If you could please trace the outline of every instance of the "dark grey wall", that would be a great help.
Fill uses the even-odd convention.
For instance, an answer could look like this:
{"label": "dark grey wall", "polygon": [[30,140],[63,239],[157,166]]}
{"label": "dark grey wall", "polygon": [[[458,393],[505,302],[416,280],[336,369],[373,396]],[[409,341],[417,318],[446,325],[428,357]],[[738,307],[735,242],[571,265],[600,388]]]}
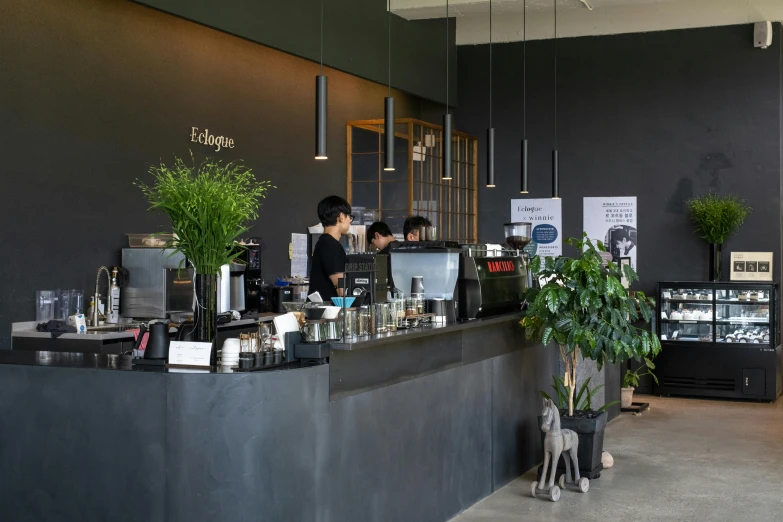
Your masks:
{"label": "dark grey wall", "polygon": [[[752,24],[727,27],[559,40],[558,45],[558,116],[561,194],[563,198],[564,237],[578,236],[582,229],[582,198],[586,196],[637,196],[639,209],[638,264],[642,290],[651,291],[658,280],[704,280],[708,275],[708,252],[706,244],[694,234],[682,201],[711,190],[742,196],[754,209],[739,233],[724,246],[725,257],[733,251],[773,251],[780,261],[781,173],[779,44],[765,50],[752,48]],[[482,241],[502,239],[502,224],[510,218],[510,199],[519,197],[519,141],[523,135],[522,43],[493,45],[497,188],[479,190],[479,236]],[[551,152],[554,142],[553,41],[527,44],[527,128],[530,151],[530,197],[551,197]],[[466,133],[483,136],[488,123],[487,45],[459,47],[459,105],[455,124]],[[485,140],[479,146],[481,174],[484,178]],[[780,24],[775,25],[775,42],[781,41]]]}
{"label": "dark grey wall", "polygon": [[[334,68],[381,83],[386,83],[388,78],[388,25],[386,0],[315,0],[261,1],[231,0],[134,0],[139,3],[151,6],[187,19],[314,61],[320,60],[320,13],[322,4],[324,12],[323,33],[323,62]],[[443,102],[446,94],[446,23],[444,19],[410,21],[392,14],[391,21],[392,49],[392,85],[404,91],[426,98]],[[449,77],[451,103],[456,98],[456,53],[455,36],[456,18],[450,18],[448,41],[451,67]]]}
{"label": "dark grey wall", "polygon": [[[193,151],[199,157],[211,151],[188,140],[191,125],[234,138],[237,148],[211,154],[226,160],[244,159],[260,179],[270,179],[277,188],[271,191],[251,235],[264,237],[263,269],[267,278],[290,273],[287,250],[291,232],[303,232],[317,221],[315,206],[325,194],[346,194],[346,120],[383,117],[384,86],[329,69],[329,161],[314,161],[314,80],[318,65],[133,3],[116,0],[75,0],[70,2],[9,0],[0,4],[0,156],[0,348],[9,348],[10,322],[33,319],[35,289],[73,288],[92,289],[97,266],[119,264],[119,250],[128,244],[124,233],[160,231],[166,220],[149,216],[144,198],[132,184],[136,178],[144,178],[151,164]],[[420,99],[396,92],[397,117],[419,117]]]}

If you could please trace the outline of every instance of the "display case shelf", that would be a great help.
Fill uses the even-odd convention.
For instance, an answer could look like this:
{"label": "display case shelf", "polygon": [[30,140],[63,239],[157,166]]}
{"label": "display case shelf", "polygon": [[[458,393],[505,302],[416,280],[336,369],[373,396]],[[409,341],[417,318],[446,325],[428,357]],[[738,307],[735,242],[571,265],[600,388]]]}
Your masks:
{"label": "display case shelf", "polygon": [[778,285],[770,283],[690,282],[662,282],[658,284],[657,332],[661,340],[662,352],[656,361],[659,380],[658,391],[663,395],[681,395],[728,398],[748,398],[773,400],[781,393],[783,386],[781,371],[783,367],[778,320]]}

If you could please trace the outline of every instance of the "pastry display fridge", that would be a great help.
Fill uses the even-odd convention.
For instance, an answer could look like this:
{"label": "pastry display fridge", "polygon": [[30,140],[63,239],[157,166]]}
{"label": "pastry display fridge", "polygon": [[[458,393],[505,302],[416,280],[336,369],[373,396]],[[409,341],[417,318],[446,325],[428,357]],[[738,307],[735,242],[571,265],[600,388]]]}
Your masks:
{"label": "pastry display fridge", "polygon": [[660,395],[669,395],[756,399],[773,401],[781,394],[783,361],[780,344],[778,296],[778,283],[686,282],[662,282],[658,284],[657,309],[657,330],[663,349],[656,361]]}

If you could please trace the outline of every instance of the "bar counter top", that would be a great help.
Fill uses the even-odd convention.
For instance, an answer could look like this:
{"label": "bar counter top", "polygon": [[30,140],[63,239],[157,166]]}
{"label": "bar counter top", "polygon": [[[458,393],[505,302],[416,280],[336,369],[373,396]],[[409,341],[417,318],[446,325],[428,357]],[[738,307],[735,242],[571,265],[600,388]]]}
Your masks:
{"label": "bar counter top", "polygon": [[332,350],[355,350],[371,348],[404,340],[409,341],[441,334],[461,331],[479,327],[483,327],[506,323],[513,319],[521,320],[521,313],[515,312],[486,318],[467,320],[461,320],[455,323],[426,325],[416,328],[395,331],[366,337],[361,337],[344,343],[333,343]]}

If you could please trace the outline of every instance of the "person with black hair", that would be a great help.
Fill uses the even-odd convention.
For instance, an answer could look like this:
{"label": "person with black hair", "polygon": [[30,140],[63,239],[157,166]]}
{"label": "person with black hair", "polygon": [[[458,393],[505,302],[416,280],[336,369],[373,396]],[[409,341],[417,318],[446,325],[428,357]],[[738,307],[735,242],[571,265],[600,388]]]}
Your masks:
{"label": "person with black hair", "polygon": [[389,254],[391,247],[397,242],[387,224],[383,222],[374,222],[367,230],[367,234],[368,242],[379,251],[380,254]]}
{"label": "person with black hair", "polygon": [[342,278],[344,274],[346,258],[346,252],[340,241],[341,237],[349,232],[353,217],[351,213],[351,206],[346,200],[338,196],[329,196],[319,202],[317,210],[320,221],[324,228],[324,232],[319,239],[314,249],[310,275],[309,289],[310,293],[318,291],[324,302],[328,302],[331,298],[342,295],[342,289],[338,287],[338,280]]}
{"label": "person with black hair", "polygon": [[367,233],[368,240],[372,246],[378,249],[379,254],[387,255],[387,271],[389,288],[394,289],[394,283],[392,275],[391,258],[391,249],[400,243],[394,237],[390,229],[386,223],[380,222],[375,222],[368,228]]}
{"label": "person with black hair", "polygon": [[406,241],[419,241],[419,227],[432,226],[431,220],[421,216],[416,215],[414,216],[410,216],[404,221],[403,228],[403,233]]}

